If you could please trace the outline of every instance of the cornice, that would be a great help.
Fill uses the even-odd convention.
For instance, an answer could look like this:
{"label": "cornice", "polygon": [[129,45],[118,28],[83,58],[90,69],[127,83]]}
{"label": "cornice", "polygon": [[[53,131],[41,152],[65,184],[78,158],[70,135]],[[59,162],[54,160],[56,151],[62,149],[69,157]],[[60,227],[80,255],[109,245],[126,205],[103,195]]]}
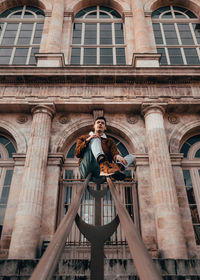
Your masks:
{"label": "cornice", "polygon": [[132,66],[94,66],[89,67],[83,66],[82,67],[70,66],[52,68],[48,67],[29,67],[31,66],[23,67],[6,66],[0,67],[0,84],[27,84],[25,83],[33,84],[60,84],[64,83],[87,84],[181,84],[200,83],[200,67],[158,67],[136,68]]}

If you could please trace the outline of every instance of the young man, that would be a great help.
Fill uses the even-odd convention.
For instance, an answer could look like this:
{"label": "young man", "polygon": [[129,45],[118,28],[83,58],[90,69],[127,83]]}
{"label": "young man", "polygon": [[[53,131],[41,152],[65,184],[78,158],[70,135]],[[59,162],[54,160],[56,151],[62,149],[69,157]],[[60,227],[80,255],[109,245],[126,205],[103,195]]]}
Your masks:
{"label": "young man", "polygon": [[99,176],[111,176],[117,180],[122,180],[126,177],[123,172],[135,159],[135,156],[131,155],[130,154],[124,157],[121,156],[117,148],[113,139],[107,137],[105,133],[106,127],[106,119],[103,117],[99,117],[95,120],[94,127],[94,132],[91,131],[89,134],[81,136],[78,138],[75,150],[75,154],[79,159],[81,177],[86,178],[91,171],[93,178],[99,178]]}

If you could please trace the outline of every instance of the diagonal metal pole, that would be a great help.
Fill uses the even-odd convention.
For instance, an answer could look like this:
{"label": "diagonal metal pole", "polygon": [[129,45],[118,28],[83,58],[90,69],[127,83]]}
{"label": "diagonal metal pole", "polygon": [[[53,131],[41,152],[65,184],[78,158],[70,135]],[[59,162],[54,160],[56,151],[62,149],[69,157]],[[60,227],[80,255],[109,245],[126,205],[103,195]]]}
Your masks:
{"label": "diagonal metal pole", "polygon": [[55,270],[59,259],[62,252],[64,248],[66,240],[71,230],[72,225],[74,221],[80,205],[83,194],[86,189],[89,182],[91,178],[91,172],[87,177],[83,184],[78,191],[75,198],[70,206],[70,207],[55,233],[53,238],[42,257],[32,275],[30,279],[33,280],[51,280],[53,276]]}
{"label": "diagonal metal pole", "polygon": [[116,209],[119,217],[121,226],[124,233],[129,246],[130,252],[136,268],[140,280],[161,280],[162,278],[146,248],[130,216],[125,207],[122,203],[119,198],[119,195],[114,186],[111,179],[107,176],[107,182],[109,186],[112,196],[114,200]]}

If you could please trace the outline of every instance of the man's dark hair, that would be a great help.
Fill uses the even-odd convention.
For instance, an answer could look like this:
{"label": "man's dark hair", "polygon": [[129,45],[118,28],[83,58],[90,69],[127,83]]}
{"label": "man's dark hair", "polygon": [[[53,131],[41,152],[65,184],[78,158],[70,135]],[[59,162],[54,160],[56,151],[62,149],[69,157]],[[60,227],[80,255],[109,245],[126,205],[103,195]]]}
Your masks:
{"label": "man's dark hair", "polygon": [[105,125],[106,124],[106,120],[105,117],[101,116],[100,116],[96,118],[94,124],[97,120],[101,120],[101,119],[105,121]]}

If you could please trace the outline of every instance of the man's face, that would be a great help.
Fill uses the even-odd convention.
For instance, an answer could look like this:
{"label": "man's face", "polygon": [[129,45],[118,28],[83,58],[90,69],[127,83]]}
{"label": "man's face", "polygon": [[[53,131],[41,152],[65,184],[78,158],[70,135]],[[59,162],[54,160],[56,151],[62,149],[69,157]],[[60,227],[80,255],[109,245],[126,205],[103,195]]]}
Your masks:
{"label": "man's face", "polygon": [[94,132],[97,133],[104,133],[106,129],[106,125],[104,120],[103,119],[99,119],[95,121],[94,128]]}

